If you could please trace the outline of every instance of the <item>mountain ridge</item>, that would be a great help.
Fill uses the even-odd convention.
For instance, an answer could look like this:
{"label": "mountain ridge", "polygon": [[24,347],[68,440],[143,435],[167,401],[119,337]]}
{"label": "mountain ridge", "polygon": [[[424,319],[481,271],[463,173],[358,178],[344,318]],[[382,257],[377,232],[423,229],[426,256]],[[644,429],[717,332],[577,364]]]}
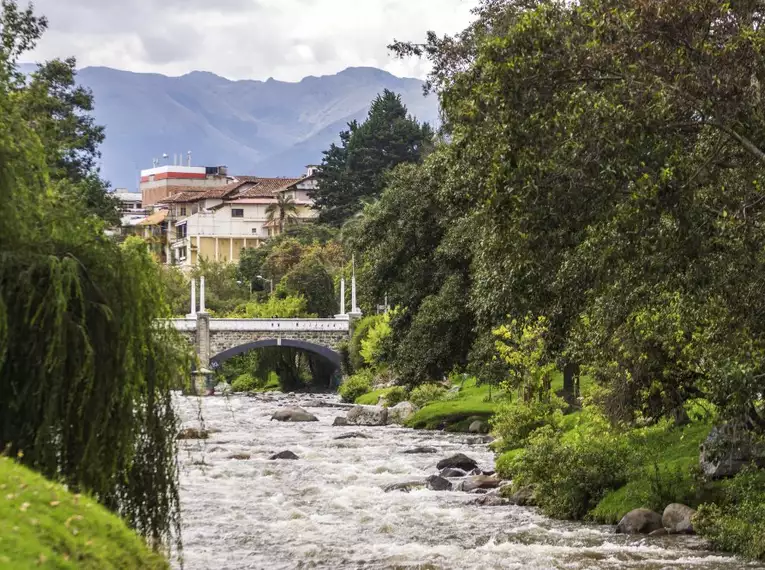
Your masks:
{"label": "mountain ridge", "polygon": [[[351,67],[331,75],[307,76],[296,82],[250,79],[232,80],[208,71],[194,71],[178,76],[118,70],[110,67],[97,66],[78,69],[77,82],[93,91],[95,107],[93,114],[97,123],[106,127],[106,139],[101,148],[101,173],[113,186],[136,190],[140,170],[151,167],[153,158],[192,151],[193,165],[227,165],[231,173],[267,176],[301,175],[306,164],[319,164],[323,154],[350,120],[363,120],[374,97],[387,88],[400,94],[410,113],[421,121],[438,122],[438,105],[434,96],[423,97],[423,82],[413,78],[400,78],[375,67]],[[27,73],[35,68],[26,64],[21,69]]]}

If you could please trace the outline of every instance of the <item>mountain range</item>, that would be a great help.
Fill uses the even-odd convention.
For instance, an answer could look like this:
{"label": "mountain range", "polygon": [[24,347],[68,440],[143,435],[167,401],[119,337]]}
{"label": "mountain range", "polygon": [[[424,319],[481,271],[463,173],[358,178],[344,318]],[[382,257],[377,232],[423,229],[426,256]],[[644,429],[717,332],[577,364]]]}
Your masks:
{"label": "mountain range", "polygon": [[433,125],[438,119],[438,105],[435,97],[423,95],[422,80],[397,77],[380,69],[364,67],[349,68],[337,74],[319,77],[309,76],[298,82],[244,80],[232,81],[209,72],[194,72],[178,77],[124,71],[103,67],[86,67],[78,71],[77,82],[91,89],[94,95],[96,122],[106,127],[106,139],[102,147],[101,174],[115,187],[137,190],[140,169],[152,168],[152,161],[166,153],[169,158],[159,163],[172,163],[174,155],[183,155],[185,164],[187,152],[192,150],[192,164],[208,166],[227,165],[231,174],[266,176],[293,176],[303,174],[306,165],[320,163],[323,153],[352,119],[364,119],[373,98],[386,88],[400,94],[412,115]]}

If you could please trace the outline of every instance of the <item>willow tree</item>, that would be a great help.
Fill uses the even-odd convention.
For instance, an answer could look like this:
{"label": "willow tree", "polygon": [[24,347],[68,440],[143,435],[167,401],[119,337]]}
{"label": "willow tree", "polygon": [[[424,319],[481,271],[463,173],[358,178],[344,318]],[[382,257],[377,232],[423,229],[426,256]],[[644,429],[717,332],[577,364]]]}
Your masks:
{"label": "willow tree", "polygon": [[118,245],[104,235],[102,220],[85,214],[81,205],[62,199],[70,182],[65,178],[51,182],[46,159],[46,144],[25,119],[19,103],[24,82],[15,65],[20,54],[32,48],[46,26],[45,19],[36,18],[30,8],[22,12],[12,0],[3,0],[0,21],[0,249],[0,449],[47,476],[65,483],[73,490],[91,493],[102,503],[121,515],[155,546],[167,545],[172,535],[178,536],[180,527],[176,453],[177,419],[172,407],[171,388],[184,381],[191,364],[172,331],[155,323],[157,318],[169,314],[160,284],[159,270],[145,246],[137,240]]}

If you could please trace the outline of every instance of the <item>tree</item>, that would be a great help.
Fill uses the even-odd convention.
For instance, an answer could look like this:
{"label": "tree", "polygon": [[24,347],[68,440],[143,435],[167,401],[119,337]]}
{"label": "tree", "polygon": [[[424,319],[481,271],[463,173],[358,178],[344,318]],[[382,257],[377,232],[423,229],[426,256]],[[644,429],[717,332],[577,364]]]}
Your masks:
{"label": "tree", "polygon": [[286,225],[291,223],[297,216],[297,206],[293,198],[281,192],[277,197],[277,202],[269,205],[266,209],[266,213],[268,222],[272,223],[277,220],[280,232],[283,233]]}
{"label": "tree", "polygon": [[170,390],[187,384],[192,358],[174,330],[157,324],[157,319],[170,316],[160,282],[159,268],[141,240],[129,240],[120,246],[104,236],[102,221],[81,216],[82,211],[59,196],[60,187],[48,176],[50,141],[30,127],[16,87],[17,57],[34,46],[45,26],[30,10],[19,11],[15,2],[3,0],[0,21],[0,183],[0,354],[0,449],[48,477],[64,482],[72,491],[88,493],[119,514],[157,547],[181,536],[176,445],[178,426]]}
{"label": "tree", "polygon": [[316,253],[304,257],[284,276],[280,284],[288,294],[306,297],[308,311],[317,315],[322,318],[332,317],[339,309],[337,299],[335,295],[333,279]]}
{"label": "tree", "polygon": [[325,153],[318,179],[318,188],[311,195],[320,214],[319,218],[321,222],[339,226],[362,208],[365,199],[374,199],[380,196],[384,187],[386,174],[397,165],[406,162],[419,162],[427,153],[432,145],[433,131],[427,123],[421,124],[409,115],[399,96],[387,89],[372,102],[366,121],[360,124],[354,121],[348,125],[348,130],[340,133],[340,146],[333,144]]}
{"label": "tree", "polygon": [[615,421],[675,414],[687,397],[702,395],[713,399],[730,416],[746,414],[752,424],[765,426],[761,413],[763,334],[761,298],[756,286],[765,280],[762,226],[763,119],[760,87],[765,76],[761,62],[765,44],[761,2],[722,3],[711,0],[658,1],[584,0],[575,3],[519,0],[487,0],[478,8],[476,21],[459,36],[440,38],[430,33],[426,45],[395,44],[401,54],[427,54],[434,63],[429,85],[438,92],[449,142],[446,169],[452,182],[439,191],[442,207],[471,224],[470,308],[480,331],[529,314],[544,316],[549,324],[545,345],[549,361],[581,363],[605,388],[604,406]]}
{"label": "tree", "polygon": [[104,127],[96,125],[92,113],[94,106],[92,91],[76,84],[76,62],[74,58],[63,60],[55,59],[40,65],[25,83],[16,90],[16,96],[22,115],[43,142],[49,175],[53,181],[60,184],[59,192],[63,198],[79,205],[84,212],[98,216],[113,226],[119,224],[119,201],[108,192],[108,184],[99,177],[96,164],[100,154],[98,148],[104,139]]}

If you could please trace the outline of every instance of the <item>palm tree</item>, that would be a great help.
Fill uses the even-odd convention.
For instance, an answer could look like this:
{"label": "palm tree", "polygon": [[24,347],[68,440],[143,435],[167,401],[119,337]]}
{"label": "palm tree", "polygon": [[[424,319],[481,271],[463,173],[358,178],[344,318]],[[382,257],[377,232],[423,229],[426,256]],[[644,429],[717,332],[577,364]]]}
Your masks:
{"label": "palm tree", "polygon": [[298,211],[297,206],[293,198],[283,193],[277,194],[277,202],[270,204],[266,210],[267,219],[270,224],[278,218],[279,223],[280,233],[284,232],[285,224],[297,218]]}

